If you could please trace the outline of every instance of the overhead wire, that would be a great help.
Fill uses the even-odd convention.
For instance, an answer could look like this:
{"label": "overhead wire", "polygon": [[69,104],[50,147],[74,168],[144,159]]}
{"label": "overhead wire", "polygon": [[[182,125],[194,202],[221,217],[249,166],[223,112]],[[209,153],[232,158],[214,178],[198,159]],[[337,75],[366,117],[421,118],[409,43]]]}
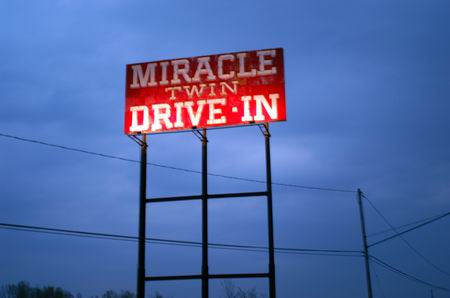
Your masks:
{"label": "overhead wire", "polygon": [[[14,230],[70,236],[125,241],[137,241],[139,237],[125,235],[98,233],[68,230],[31,226],[16,225],[0,223],[0,228]],[[0,132],[1,137],[13,139],[20,141],[32,143],[69,151],[81,153],[99,157],[135,163],[140,163],[140,161],[128,158],[81,149],[38,140],[21,137]],[[409,243],[402,235],[405,231],[399,233],[398,229],[416,224],[439,219],[442,215],[432,217],[407,224],[395,228],[370,200],[363,193],[363,196],[380,217],[381,217],[395,234],[393,237],[400,237],[408,246],[413,251],[424,261],[441,273],[450,276],[450,274],[429,260]],[[291,254],[316,255],[333,256],[356,257],[362,256],[363,251],[347,250],[305,249],[299,248],[275,248],[276,253]],[[371,260],[386,269],[401,275],[406,278],[429,286],[440,290],[449,291],[447,288],[434,285],[404,272],[371,255]],[[267,252],[268,248],[261,246],[239,245],[215,243],[209,243],[208,246],[214,249],[219,249],[242,250],[260,252]],[[152,238],[146,238],[146,242],[155,244],[197,247],[201,246],[201,242],[175,240]],[[281,186],[312,190],[317,190],[335,192],[354,193],[357,191],[347,189],[320,187],[302,185],[277,182],[271,184]],[[216,177],[263,184],[267,181],[208,172],[208,176]],[[149,166],[190,173],[201,174],[201,171],[167,165],[163,164],[148,162]],[[369,235],[370,237],[386,233],[389,231],[381,231]]]}
{"label": "overhead wire", "polygon": [[[439,217],[448,213],[449,212],[445,213],[428,217],[423,219],[418,220],[395,227],[397,230],[411,226],[425,222]],[[372,233],[368,234],[367,237],[372,237],[385,234],[392,233],[392,229],[388,228],[390,229],[387,229]]]}
{"label": "overhead wire", "polygon": [[450,212],[446,212],[448,213],[445,213],[432,219],[426,221],[422,223],[411,228],[410,228],[398,233],[375,242],[370,244],[369,247],[371,247],[382,243],[402,235],[409,232],[413,231],[420,228],[424,226],[432,223],[449,215],[450,215]]}
{"label": "overhead wire", "polygon": [[[86,154],[99,157],[135,163],[140,163],[140,161],[128,158],[81,149],[57,144],[34,139],[26,138],[0,132],[1,137],[13,139],[24,142],[32,143],[64,150]],[[323,187],[309,186],[296,184],[277,182],[272,182],[273,185],[302,189],[334,192],[353,193],[357,192],[354,190],[335,188]],[[257,183],[262,184],[266,184],[266,181],[262,180],[248,178],[214,173],[209,172],[208,175],[213,177]],[[194,170],[185,168],[150,162],[146,163],[150,166],[190,173],[201,174],[201,171]]]}
{"label": "overhead wire", "polygon": [[[39,233],[90,238],[136,242],[140,239],[135,236],[116,234],[92,232],[44,227],[40,226],[24,225],[5,223],[0,223],[0,229],[16,230]],[[322,249],[300,248],[288,248],[280,247],[275,249],[276,252],[286,254],[324,255],[335,256],[362,256],[362,251],[352,250]],[[250,245],[226,244],[221,243],[208,243],[209,248],[221,249],[238,250],[260,252],[267,252],[269,247]],[[145,237],[146,242],[155,244],[181,246],[201,247],[202,243],[194,241],[176,240]]]}
{"label": "overhead wire", "polygon": [[[136,242],[139,238],[135,236],[107,233],[88,232],[84,231],[52,228],[37,226],[0,223],[0,229],[4,229],[40,233],[66,236],[112,240],[119,241]],[[275,248],[276,253],[321,256],[352,257],[363,257],[363,251],[351,250],[319,249],[303,248],[281,248]],[[383,261],[377,257],[370,255],[370,260],[377,264],[385,269],[400,275],[405,278],[424,285],[437,289],[450,292],[450,289],[430,283],[403,271]],[[213,249],[235,250],[257,252],[267,252],[268,248],[263,246],[241,245],[213,243],[209,243],[208,246]],[[146,238],[147,243],[176,246],[201,247],[201,242],[179,240],[175,240],[156,238]],[[379,284],[384,297],[384,292]],[[377,280],[379,278],[376,272]]]}
{"label": "overhead wire", "polygon": [[431,283],[412,275],[405,272],[383,261],[377,257],[370,255],[370,259],[375,263],[383,268],[395,273],[405,278],[410,280],[427,286],[433,288],[448,292],[450,292],[450,288],[448,288],[434,284]]}
{"label": "overhead wire", "polygon": [[409,247],[409,249],[415,253],[421,259],[426,263],[432,267],[437,271],[445,275],[450,277],[450,273],[449,273],[445,270],[441,268],[431,261],[424,255],[411,245],[409,241],[406,240],[403,236],[390,222],[383,214],[366,195],[363,193],[362,195],[369,204],[375,211],[392,230],[395,234],[397,236]]}

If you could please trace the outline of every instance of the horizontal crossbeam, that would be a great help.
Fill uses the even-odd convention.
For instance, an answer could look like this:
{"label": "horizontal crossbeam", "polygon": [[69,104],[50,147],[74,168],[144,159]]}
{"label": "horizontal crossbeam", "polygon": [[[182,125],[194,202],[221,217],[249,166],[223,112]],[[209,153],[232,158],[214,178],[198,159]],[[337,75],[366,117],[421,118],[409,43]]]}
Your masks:
{"label": "horizontal crossbeam", "polygon": [[180,275],[176,276],[149,276],[145,277],[145,280],[148,281],[159,281],[178,280],[185,280],[202,279],[202,275]]}
{"label": "horizontal crossbeam", "polygon": [[[269,278],[269,273],[244,273],[240,274],[209,274],[206,278],[213,279],[217,279],[240,278]],[[160,281],[181,280],[187,280],[202,279],[202,275],[177,275],[175,276],[149,276],[145,277],[146,282],[147,281]]]}
{"label": "horizontal crossbeam", "polygon": [[[214,194],[209,194],[207,195],[207,199],[214,199],[229,198],[246,197],[250,197],[267,196],[268,193],[265,191],[261,192],[252,192],[236,193]],[[190,196],[184,196],[168,197],[152,198],[146,199],[146,203],[170,202],[180,201],[197,200],[204,198],[203,197],[202,195],[201,195],[194,195]]]}
{"label": "horizontal crossbeam", "polygon": [[195,200],[202,199],[202,196],[200,195],[193,195],[191,196],[185,196],[169,197],[151,198],[147,199],[146,202],[147,203],[169,202],[182,201]]}
{"label": "horizontal crossbeam", "polygon": [[246,273],[242,274],[210,274],[209,277],[211,279],[218,279],[237,278],[267,278],[270,276],[269,273],[250,273],[244,274]]}
{"label": "horizontal crossbeam", "polygon": [[236,193],[217,194],[208,194],[208,198],[210,199],[227,198],[247,197],[248,197],[267,196],[267,192],[263,191],[265,192],[254,192]]}

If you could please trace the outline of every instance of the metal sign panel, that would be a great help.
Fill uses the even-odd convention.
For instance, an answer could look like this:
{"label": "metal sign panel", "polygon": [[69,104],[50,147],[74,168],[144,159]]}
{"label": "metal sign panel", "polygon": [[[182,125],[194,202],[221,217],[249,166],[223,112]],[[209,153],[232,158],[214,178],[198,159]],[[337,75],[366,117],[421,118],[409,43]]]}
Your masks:
{"label": "metal sign panel", "polygon": [[215,127],[253,124],[286,120],[286,111],[284,77],[283,48],[270,49],[205,56],[132,64],[126,65],[126,86],[125,125],[124,130],[126,134],[144,134]]}

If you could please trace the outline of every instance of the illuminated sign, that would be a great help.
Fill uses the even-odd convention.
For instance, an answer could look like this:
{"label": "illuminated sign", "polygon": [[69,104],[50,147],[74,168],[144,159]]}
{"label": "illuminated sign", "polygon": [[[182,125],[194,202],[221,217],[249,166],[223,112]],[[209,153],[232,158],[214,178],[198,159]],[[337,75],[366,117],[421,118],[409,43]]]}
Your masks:
{"label": "illuminated sign", "polygon": [[126,134],[143,134],[214,127],[242,125],[286,120],[286,112],[284,80],[283,48],[271,49],[206,56],[132,64],[126,65],[126,84],[125,125],[124,129]]}

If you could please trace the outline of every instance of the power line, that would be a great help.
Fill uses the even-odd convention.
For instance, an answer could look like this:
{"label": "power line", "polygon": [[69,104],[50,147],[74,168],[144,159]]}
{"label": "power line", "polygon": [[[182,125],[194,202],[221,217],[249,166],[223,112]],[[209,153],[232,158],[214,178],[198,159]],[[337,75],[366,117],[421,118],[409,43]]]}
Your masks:
{"label": "power line", "polygon": [[[419,220],[418,220],[408,223],[395,227],[397,230],[414,225],[419,224],[424,222],[441,216],[442,215],[446,214],[445,212],[444,214],[440,214],[438,215],[432,216]],[[392,229],[387,229],[383,230],[369,234],[368,237],[372,237],[385,234],[392,233]]]}
{"label": "power line", "polygon": [[[12,224],[6,223],[0,223],[0,228],[3,229],[14,230],[57,235],[81,237],[86,238],[91,238],[133,242],[138,241],[138,237],[134,236],[117,234],[91,232],[75,230],[61,229],[37,226]],[[275,249],[278,253],[289,254],[319,255],[324,256],[342,256],[357,257],[362,256],[362,252],[355,250],[318,249],[304,248],[286,248],[280,247]],[[269,247],[261,246],[214,243],[209,243],[208,246],[214,249],[237,250],[259,252],[267,252]],[[179,246],[201,247],[202,243],[193,241],[174,240],[157,238],[146,238],[146,242],[155,244]]]}
{"label": "power line", "polygon": [[388,237],[381,240],[375,242],[369,245],[369,247],[371,247],[380,244],[384,242],[392,239],[397,237],[401,235],[412,231],[424,226],[450,215],[450,212],[448,212],[444,214],[429,220],[423,223],[406,230],[394,235]]}
{"label": "power line", "polygon": [[418,256],[436,270],[445,275],[450,276],[450,273],[449,273],[432,262],[420,252],[409,243],[401,234],[387,219],[381,212],[371,201],[368,197],[363,194],[362,195],[367,201],[375,211],[392,230],[395,234],[396,236],[400,237],[405,244]]}
{"label": "power line", "polygon": [[[36,226],[11,224],[5,223],[0,223],[0,228],[3,229],[32,232],[37,233],[87,238],[104,239],[108,240],[134,242],[138,241],[138,237],[127,235],[104,233],[90,232],[75,230],[60,229]],[[319,249],[301,248],[281,248],[275,248],[277,253],[322,256],[353,257],[362,257],[362,251],[352,250]],[[398,274],[407,279],[438,289],[445,291],[450,291],[450,289],[432,284],[402,271],[390,265],[376,257],[372,255],[370,257],[372,261],[386,269]],[[257,252],[267,252],[268,248],[264,246],[241,245],[229,244],[209,243],[209,247],[213,249],[235,250]],[[201,247],[201,243],[193,241],[173,240],[157,238],[146,238],[146,242],[155,244],[176,246]]]}
{"label": "power line", "polygon": [[405,278],[418,283],[437,289],[448,292],[450,292],[450,289],[445,287],[439,286],[423,280],[410,274],[406,273],[395,267],[391,265],[372,255],[371,254],[370,258],[373,262],[380,266]]}
{"label": "power line", "polygon": [[[140,161],[128,158],[81,149],[73,147],[65,146],[47,142],[33,139],[26,138],[8,134],[0,133],[0,136],[6,138],[14,139],[19,141],[37,144],[64,150],[86,154],[99,157],[118,160],[135,163],[140,163]],[[276,182],[272,182],[273,185],[296,188],[311,190],[315,190],[324,191],[335,192],[354,193],[357,192],[353,190],[323,187],[307,186],[303,185],[286,183]],[[241,177],[220,174],[214,173],[208,173],[209,176],[227,179],[243,181],[262,184],[266,184],[266,181]],[[201,174],[201,172],[195,170],[161,164],[148,162],[147,164],[150,166],[190,173]]]}

